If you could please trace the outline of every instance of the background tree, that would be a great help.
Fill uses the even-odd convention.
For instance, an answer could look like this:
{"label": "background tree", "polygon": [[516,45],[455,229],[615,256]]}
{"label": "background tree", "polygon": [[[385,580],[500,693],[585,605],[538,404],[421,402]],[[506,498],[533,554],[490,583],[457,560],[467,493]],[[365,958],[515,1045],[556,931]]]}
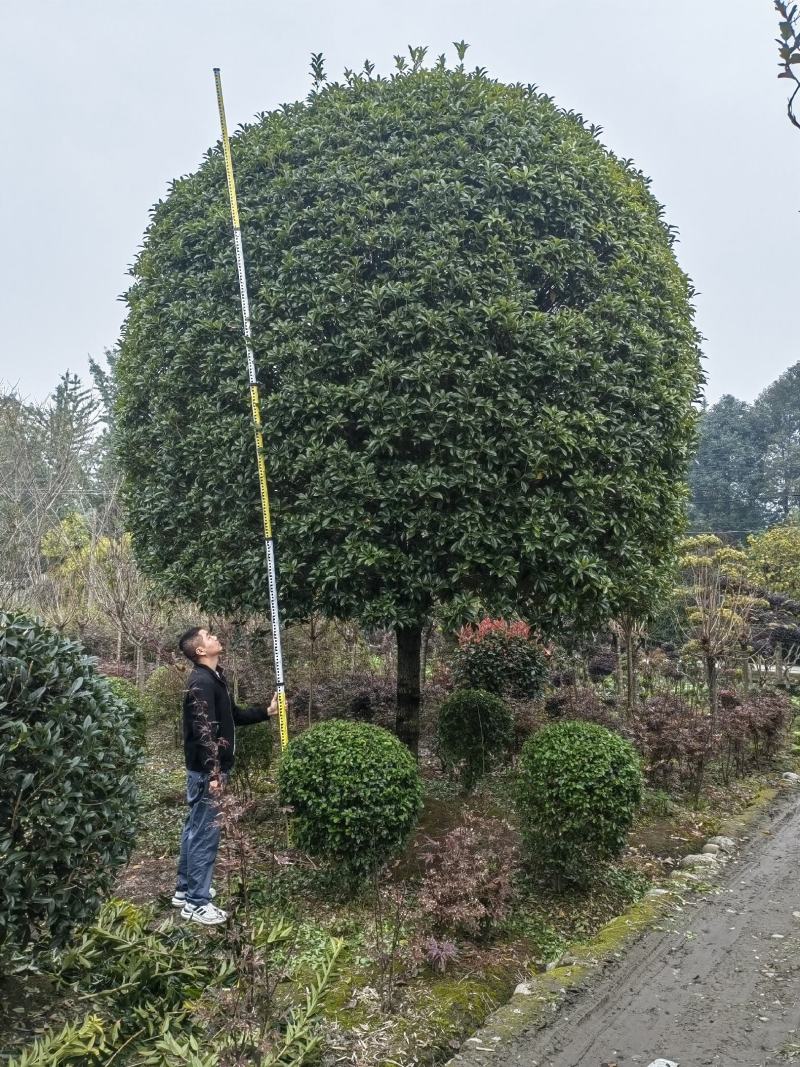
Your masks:
{"label": "background tree", "polygon": [[757,437],[760,439],[762,454],[759,476],[762,483],[760,493],[768,520],[781,522],[786,520],[792,510],[800,506],[800,363],[796,363],[782,374],[760,394],[753,405],[752,412]]}
{"label": "background tree", "polygon": [[[594,129],[531,87],[502,85],[479,70],[423,68],[424,49],[414,49],[391,79],[348,73],[344,84],[327,84],[318,56],[309,100],[261,116],[233,139],[265,399],[264,406],[283,599],[292,618],[314,612],[396,630],[398,655],[398,731],[413,749],[418,739],[421,628],[437,604],[455,620],[476,612],[524,616],[541,629],[590,622],[619,610],[620,589],[654,583],[682,522],[686,471],[700,374],[689,283],[676,264],[670,232],[642,174],[601,147]],[[196,173],[173,184],[169,196],[156,206],[134,274],[117,368],[117,445],[125,475],[131,528],[142,565],[172,594],[198,599],[206,610],[265,610],[266,585],[222,155],[216,147]]]}
{"label": "background tree", "polygon": [[783,594],[796,601],[800,601],[800,523],[796,514],[791,522],[775,526],[761,534],[748,539],[746,550],[748,579],[756,586],[779,594]]}
{"label": "background tree", "polygon": [[753,597],[746,580],[747,561],[743,552],[726,546],[717,536],[705,534],[682,541],[679,563],[684,583],[677,593],[684,603],[688,639],[682,651],[686,660],[701,658],[706,679],[710,715],[709,728],[712,735],[716,727],[719,704],[719,682],[721,666],[725,659],[737,660],[749,654],[750,622],[756,609],[769,606]]}
{"label": "background tree", "polygon": [[761,499],[763,488],[763,457],[762,426],[755,417],[751,405],[726,394],[702,415],[699,427],[698,448],[690,469],[691,504],[690,513],[693,530],[724,533],[741,540],[747,533],[762,529],[767,521]]}
{"label": "background tree", "polygon": [[98,480],[101,452],[97,438],[99,412],[96,400],[75,375],[65,373],[51,397],[42,403],[27,402],[13,388],[0,393],[0,538],[4,547],[0,557],[0,599],[4,605],[21,604],[42,610],[38,600],[47,571],[47,559],[42,550],[44,539],[71,513],[83,513],[92,508],[102,497],[103,492]]}

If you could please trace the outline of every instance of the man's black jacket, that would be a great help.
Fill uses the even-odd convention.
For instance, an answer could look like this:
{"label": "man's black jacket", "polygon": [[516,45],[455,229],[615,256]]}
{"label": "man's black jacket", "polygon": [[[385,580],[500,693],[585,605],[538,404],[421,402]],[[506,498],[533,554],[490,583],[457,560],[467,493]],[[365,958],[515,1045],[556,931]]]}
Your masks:
{"label": "man's black jacket", "polygon": [[226,774],[233,768],[235,749],[235,725],[243,726],[266,721],[269,716],[265,707],[239,708],[232,699],[223,674],[204,665],[196,665],[189,675],[183,705],[183,730],[185,758],[187,770],[208,773],[218,770]]}

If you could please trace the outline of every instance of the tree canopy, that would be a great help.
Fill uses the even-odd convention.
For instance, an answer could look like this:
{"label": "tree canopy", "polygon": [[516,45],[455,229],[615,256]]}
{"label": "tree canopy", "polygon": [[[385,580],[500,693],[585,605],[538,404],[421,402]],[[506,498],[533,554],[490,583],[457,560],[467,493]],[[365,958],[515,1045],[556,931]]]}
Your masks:
{"label": "tree canopy", "polygon": [[[647,586],[670,553],[681,518],[700,373],[689,282],[676,263],[669,229],[643,175],[602,147],[595,130],[532,87],[503,85],[479,70],[422,68],[422,50],[413,49],[413,65],[387,79],[349,73],[344,83],[326,84],[317,60],[315,88],[307,100],[261,115],[232,139],[262,385],[282,597],[291,617],[323,612],[414,632],[435,603],[449,606],[453,618],[469,616],[478,601],[497,614],[520,611],[547,628],[577,618],[586,622],[616,610],[620,589]],[[222,154],[217,145],[194,174],[176,181],[155,209],[135,268],[118,365],[117,435],[132,530],[141,561],[166,589],[216,610],[263,610],[266,606],[263,549]]]}

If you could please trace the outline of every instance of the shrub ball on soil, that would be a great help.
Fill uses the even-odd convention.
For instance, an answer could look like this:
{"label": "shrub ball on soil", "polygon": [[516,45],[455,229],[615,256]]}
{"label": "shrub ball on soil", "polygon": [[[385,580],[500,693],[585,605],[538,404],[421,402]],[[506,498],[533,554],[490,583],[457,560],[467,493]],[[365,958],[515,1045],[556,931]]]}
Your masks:
{"label": "shrub ball on soil", "polygon": [[290,742],[280,762],[278,777],[281,804],[292,808],[292,830],[295,843],[310,854],[342,864],[352,873],[367,873],[399,850],[416,823],[421,808],[423,788],[415,759],[404,745],[392,734],[378,726],[342,720],[330,720],[314,726]]}

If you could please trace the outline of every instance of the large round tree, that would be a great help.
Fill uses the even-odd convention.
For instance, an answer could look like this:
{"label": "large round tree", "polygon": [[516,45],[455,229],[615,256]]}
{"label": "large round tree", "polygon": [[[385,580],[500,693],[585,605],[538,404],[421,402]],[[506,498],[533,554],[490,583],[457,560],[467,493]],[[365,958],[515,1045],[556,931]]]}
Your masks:
{"label": "large round tree", "polygon": [[[312,610],[396,628],[398,643],[398,729],[406,742],[417,744],[420,628],[437,602],[464,617],[477,602],[493,613],[521,612],[542,627],[591,622],[618,609],[621,589],[645,589],[671,551],[680,522],[700,371],[689,282],[676,263],[669,229],[641,174],[603,148],[590,128],[531,87],[501,85],[479,70],[422,69],[418,51],[412,68],[388,79],[349,75],[343,85],[318,82],[308,100],[265,114],[235,135],[233,148],[261,374],[281,590],[289,618]],[[267,602],[258,495],[222,154],[218,146],[155,207],[131,286],[118,366],[119,453],[124,467],[131,527],[142,563],[172,593],[196,599],[210,610],[264,611]]]}

